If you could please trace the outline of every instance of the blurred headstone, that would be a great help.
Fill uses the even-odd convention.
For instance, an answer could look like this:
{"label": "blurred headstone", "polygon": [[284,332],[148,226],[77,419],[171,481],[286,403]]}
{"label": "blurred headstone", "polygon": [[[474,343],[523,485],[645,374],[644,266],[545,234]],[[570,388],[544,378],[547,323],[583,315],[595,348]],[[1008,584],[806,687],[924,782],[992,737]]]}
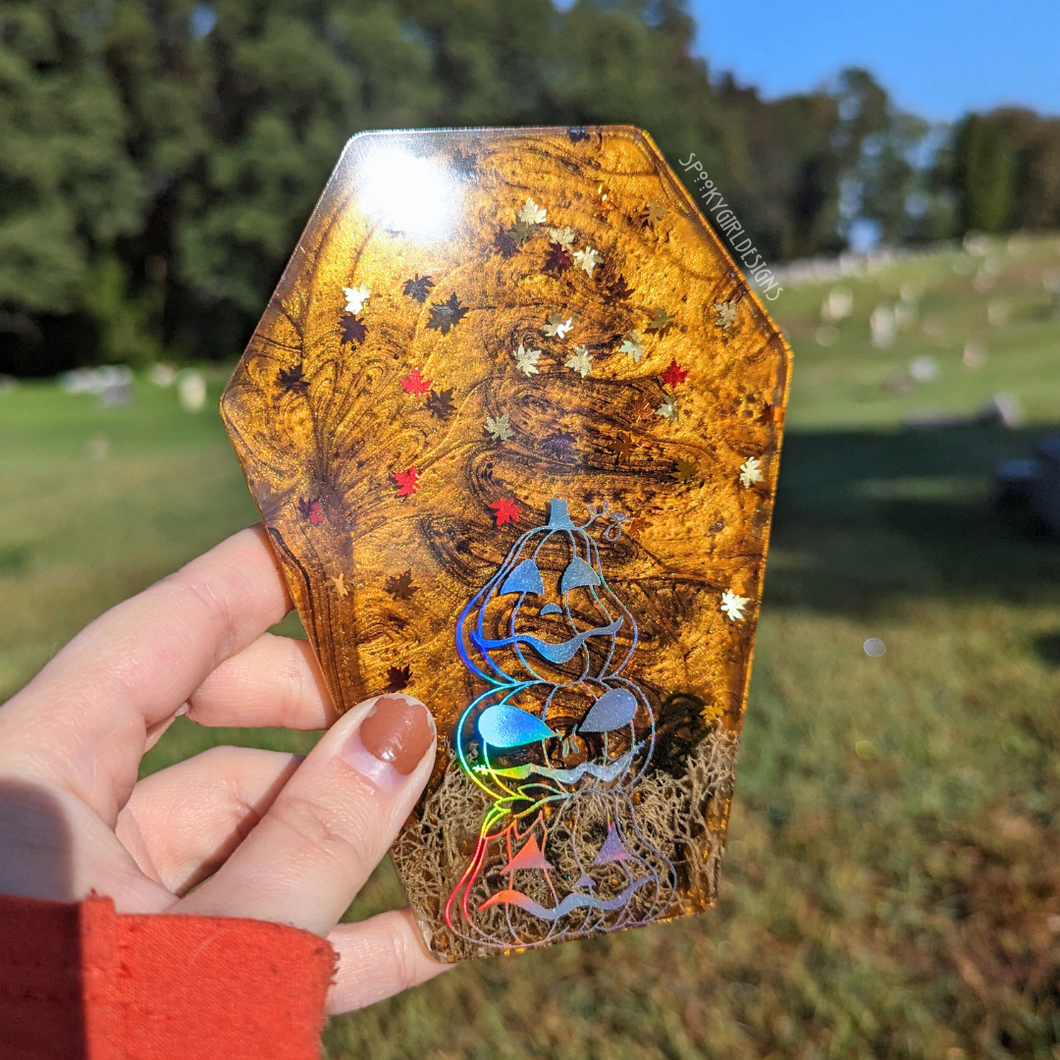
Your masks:
{"label": "blurred headstone", "polygon": [[207,389],[205,380],[201,372],[196,369],[184,369],[177,375],[176,384],[178,403],[185,412],[194,413],[199,413],[205,408],[207,397]]}
{"label": "blurred headstone", "polygon": [[843,320],[853,312],[853,295],[847,287],[837,286],[832,288],[822,305],[821,312],[821,320],[826,323],[833,323]]}
{"label": "blurred headstone", "polygon": [[1060,539],[1060,435],[1050,435],[1038,443],[1032,458],[1005,460],[995,468],[995,501],[998,506],[1022,513],[1030,519],[1035,527]]}
{"label": "blurred headstone", "polygon": [[131,369],[124,365],[103,366],[96,370],[98,391],[101,406],[105,408],[122,407],[131,404],[133,397],[133,392],[132,388],[133,376]]}
{"label": "blurred headstone", "polygon": [[982,407],[979,414],[979,421],[984,424],[1001,426],[1007,429],[1017,429],[1023,424],[1023,411],[1018,397],[1011,393],[1000,392],[993,395]]}
{"label": "blurred headstone", "polygon": [[911,413],[902,420],[903,426],[911,430],[934,430],[954,428],[965,428],[975,426],[978,418],[973,414],[958,412],[950,412],[934,410],[924,410]]}
{"label": "blurred headstone", "polygon": [[989,324],[996,327],[1003,326],[1008,322],[1010,314],[1010,307],[1008,303],[1001,299],[993,299],[988,303],[987,312],[987,316]]}
{"label": "blurred headstone", "polygon": [[989,252],[991,244],[989,237],[973,232],[969,232],[964,236],[962,241],[964,249],[968,254],[976,256],[984,256]]}
{"label": "blurred headstone", "polygon": [[71,370],[60,375],[58,382],[61,389],[69,395],[91,394],[99,397],[102,407],[116,407],[130,404],[133,396],[133,373],[127,365],[108,365],[95,368],[84,368]]}
{"label": "blurred headstone", "polygon": [[915,430],[931,430],[949,428],[964,428],[976,426],[998,426],[1008,429],[1018,428],[1023,422],[1022,409],[1017,395],[1006,393],[996,393],[975,413],[928,410],[913,412],[903,420],[903,426]]}
{"label": "blurred headstone", "polygon": [[109,441],[107,437],[102,435],[97,435],[90,439],[86,444],[86,450],[90,459],[97,462],[105,459],[109,452]]}
{"label": "blurred headstone", "polygon": [[74,369],[61,374],[58,379],[58,385],[64,392],[70,395],[76,395],[86,393],[97,393],[94,370],[90,369]]}
{"label": "blurred headstone", "polygon": [[1054,306],[1053,307],[1054,316],[1060,317],[1060,269],[1045,269],[1042,274],[1041,281],[1043,286],[1053,297]]}
{"label": "blurred headstone", "polygon": [[983,294],[988,292],[993,289],[997,281],[995,275],[991,273],[983,266],[977,271],[973,280],[973,287],[977,293]]}
{"label": "blurred headstone", "polygon": [[976,342],[968,342],[965,346],[962,355],[962,362],[965,367],[974,370],[981,368],[985,364],[987,357],[987,353],[985,347]]}
{"label": "blurred headstone", "polygon": [[148,379],[154,385],[161,388],[166,388],[173,385],[177,377],[176,369],[171,365],[160,362],[156,362],[151,365],[148,371]]}
{"label": "blurred headstone", "polygon": [[928,383],[937,378],[939,370],[937,362],[929,356],[921,356],[914,359],[909,366],[909,376],[918,383]]}
{"label": "blurred headstone", "polygon": [[994,477],[996,503],[1004,507],[1013,507],[1030,506],[1032,484],[1041,476],[1043,469],[1040,461],[1032,458],[1007,459],[996,466]]}
{"label": "blurred headstone", "polygon": [[942,321],[935,319],[925,320],[921,327],[922,333],[929,337],[935,345],[942,346],[948,345],[948,332],[946,326]]}
{"label": "blurred headstone", "polygon": [[884,349],[889,347],[893,344],[895,337],[895,321],[893,309],[881,303],[875,307],[870,317],[871,342],[876,349]]}
{"label": "blurred headstone", "polygon": [[0,394],[7,393],[17,389],[19,382],[17,378],[10,375],[0,374]]}
{"label": "blurred headstone", "polygon": [[918,315],[918,305],[914,302],[910,302],[900,301],[894,308],[894,321],[896,330],[903,330],[915,323]]}
{"label": "blurred headstone", "polygon": [[906,372],[897,372],[889,375],[882,381],[881,386],[884,392],[892,395],[899,396],[906,394],[912,389],[913,383]]}

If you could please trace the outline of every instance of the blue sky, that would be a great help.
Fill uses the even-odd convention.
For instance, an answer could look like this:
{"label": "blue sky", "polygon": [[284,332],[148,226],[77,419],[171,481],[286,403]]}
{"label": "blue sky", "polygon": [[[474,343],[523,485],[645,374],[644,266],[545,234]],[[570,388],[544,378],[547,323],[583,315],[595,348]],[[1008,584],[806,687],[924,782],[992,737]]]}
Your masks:
{"label": "blue sky", "polygon": [[1060,117],[1060,0],[803,0],[755,0],[728,4],[691,0],[691,7],[699,25],[698,51],[707,58],[714,72],[730,69],[741,83],[758,85],[766,98],[807,90],[833,77],[843,66],[860,65],[870,69],[900,106],[931,120],[952,120],[969,109],[988,109],[1001,104],[1020,104]]}

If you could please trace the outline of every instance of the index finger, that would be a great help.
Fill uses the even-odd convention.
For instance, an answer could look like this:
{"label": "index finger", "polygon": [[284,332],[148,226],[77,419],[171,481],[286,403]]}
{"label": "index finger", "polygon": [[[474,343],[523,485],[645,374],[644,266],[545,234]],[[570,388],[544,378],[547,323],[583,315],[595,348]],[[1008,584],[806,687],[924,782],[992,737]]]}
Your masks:
{"label": "index finger", "polygon": [[148,729],[171,716],[220,662],[251,643],[292,608],[287,588],[265,531],[260,525],[237,533],[176,572],[115,607],[86,627],[19,693],[0,709],[0,771],[42,777],[65,786],[112,823],[135,781]]}

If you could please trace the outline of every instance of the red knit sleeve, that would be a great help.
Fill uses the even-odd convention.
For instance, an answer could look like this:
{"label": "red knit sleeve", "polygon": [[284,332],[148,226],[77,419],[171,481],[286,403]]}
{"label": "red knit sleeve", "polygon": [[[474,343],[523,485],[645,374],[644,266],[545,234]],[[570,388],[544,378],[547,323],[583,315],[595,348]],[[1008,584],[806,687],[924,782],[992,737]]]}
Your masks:
{"label": "red knit sleeve", "polygon": [[117,915],[111,899],[94,897],[76,905],[0,895],[0,1055],[6,1060],[226,1060],[318,1060],[326,993],[335,968],[335,954],[324,940],[305,931],[261,921],[193,916]]}

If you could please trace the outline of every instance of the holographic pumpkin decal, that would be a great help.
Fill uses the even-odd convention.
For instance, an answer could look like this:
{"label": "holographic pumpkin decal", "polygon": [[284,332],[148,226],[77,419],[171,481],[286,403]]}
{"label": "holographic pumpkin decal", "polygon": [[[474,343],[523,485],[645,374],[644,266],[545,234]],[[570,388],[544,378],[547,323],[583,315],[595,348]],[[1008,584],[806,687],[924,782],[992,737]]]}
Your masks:
{"label": "holographic pumpkin decal", "polygon": [[[623,673],[638,643],[636,619],[607,583],[597,543],[587,530],[600,519],[606,520],[605,540],[617,540],[624,516],[591,510],[587,522],[575,526],[562,499],[551,499],[547,523],[520,536],[493,577],[470,601],[458,621],[457,642],[461,660],[487,687],[463,712],[454,735],[461,769],[490,799],[473,857],[445,905],[449,927],[482,945],[510,948],[647,922],[667,909],[677,884],[673,866],[641,833],[630,792],[650,761],[655,740],[655,715],[646,693]],[[481,902],[475,895],[490,844],[501,846],[508,863],[500,873],[503,883]],[[480,915],[497,904],[508,907],[503,923]],[[547,931],[519,926],[527,917],[550,923]]]}
{"label": "holographic pumpkin decal", "polygon": [[[647,135],[628,126],[561,129],[453,130],[362,134],[349,142],[222,400],[222,412],[335,704],[341,712],[382,692],[407,692],[430,706],[440,733],[434,773],[391,853],[426,945],[441,960],[458,961],[672,918],[707,909],[716,897],[763,576],[788,384],[789,350],[726,251]],[[734,240],[731,210],[712,215]]]}

